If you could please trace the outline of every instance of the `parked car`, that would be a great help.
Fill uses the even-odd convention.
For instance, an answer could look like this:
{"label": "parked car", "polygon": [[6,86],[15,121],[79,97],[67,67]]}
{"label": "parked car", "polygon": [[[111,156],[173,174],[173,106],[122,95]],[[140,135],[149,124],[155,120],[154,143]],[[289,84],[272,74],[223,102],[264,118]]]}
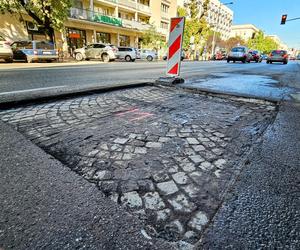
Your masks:
{"label": "parked car", "polygon": [[214,55],[212,56],[212,60],[222,60],[226,59],[226,53],[222,53],[221,51],[219,52],[218,52]]}
{"label": "parked car", "polygon": [[[186,57],[184,50],[182,50],[181,55],[181,61],[183,61]],[[165,60],[167,60],[168,56],[166,55],[168,54],[164,55],[162,59]]]}
{"label": "parked car", "polygon": [[115,46],[110,44],[96,43],[92,43],[82,48],[76,49],[74,51],[74,56],[77,61],[87,60],[94,59],[100,59],[105,62],[108,62],[116,59],[117,58],[118,48]]}
{"label": "parked car", "polygon": [[152,50],[142,49],[140,50],[138,50],[138,59],[141,59],[149,61],[157,60],[158,58],[157,52]]}
{"label": "parked car", "polygon": [[31,41],[17,41],[13,42],[11,46],[13,53],[13,59],[16,60],[25,61],[29,63],[39,61],[45,61],[50,62],[58,60],[58,52],[55,48],[53,43],[45,41],[40,41],[35,40]]}
{"label": "parked car", "polygon": [[228,62],[233,61],[235,63],[236,61],[240,61],[244,63],[248,62],[249,64],[251,55],[249,53],[249,49],[247,47],[243,46],[240,46],[232,48],[227,57],[227,63],[230,63]]}
{"label": "parked car", "polygon": [[137,53],[135,48],[129,47],[118,47],[118,53],[119,59],[123,59],[127,61],[128,62],[133,62],[135,61],[137,57]]}
{"label": "parked car", "polygon": [[9,42],[5,40],[1,35],[0,38],[0,59],[2,59],[9,63],[13,62],[13,53]]}
{"label": "parked car", "polygon": [[287,64],[288,62],[288,56],[287,51],[283,50],[273,50],[270,54],[267,59],[267,64],[272,64],[274,62],[282,62],[283,64]]}
{"label": "parked car", "polygon": [[260,62],[258,63],[262,62],[262,56],[260,51],[256,50],[250,50],[249,53],[251,55],[250,57],[250,61],[255,61],[256,63]]}

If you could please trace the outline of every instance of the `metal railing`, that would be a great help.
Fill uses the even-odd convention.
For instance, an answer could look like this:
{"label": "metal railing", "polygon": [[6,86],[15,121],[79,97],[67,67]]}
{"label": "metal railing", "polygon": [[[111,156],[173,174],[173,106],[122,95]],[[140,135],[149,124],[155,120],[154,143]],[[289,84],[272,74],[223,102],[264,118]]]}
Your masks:
{"label": "metal railing", "polygon": [[136,10],[137,7],[137,3],[135,1],[127,0],[118,0],[118,3],[124,5],[128,7],[135,8]]}
{"label": "metal railing", "polygon": [[141,23],[136,21],[123,19],[123,27],[135,29],[145,31],[143,30],[148,30],[151,26],[152,25]]}
{"label": "metal railing", "polygon": [[128,20],[115,17],[106,15],[102,13],[91,11],[84,9],[75,8],[71,8],[69,17],[71,18],[85,20],[93,22],[109,24],[115,26],[129,28],[140,30],[144,31],[150,28],[150,25],[148,24],[143,23],[131,20]]}
{"label": "metal railing", "polygon": [[145,5],[140,3],[137,4],[137,9],[140,11],[150,14],[152,13],[150,6]]}
{"label": "metal railing", "polygon": [[110,16],[102,14],[102,13],[91,11],[83,9],[75,8],[71,8],[69,17],[71,18],[78,19],[86,20],[94,22],[103,23],[112,25],[117,26],[122,26],[122,19],[115,17]]}

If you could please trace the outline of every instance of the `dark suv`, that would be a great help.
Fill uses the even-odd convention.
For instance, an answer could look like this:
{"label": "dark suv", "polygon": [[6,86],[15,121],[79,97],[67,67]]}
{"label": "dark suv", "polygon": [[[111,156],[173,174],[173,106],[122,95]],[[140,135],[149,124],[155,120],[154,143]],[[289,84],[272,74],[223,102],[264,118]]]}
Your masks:
{"label": "dark suv", "polygon": [[283,64],[287,64],[288,62],[288,56],[287,51],[283,50],[273,50],[268,57],[266,63],[267,61],[267,64],[275,62],[282,62]]}

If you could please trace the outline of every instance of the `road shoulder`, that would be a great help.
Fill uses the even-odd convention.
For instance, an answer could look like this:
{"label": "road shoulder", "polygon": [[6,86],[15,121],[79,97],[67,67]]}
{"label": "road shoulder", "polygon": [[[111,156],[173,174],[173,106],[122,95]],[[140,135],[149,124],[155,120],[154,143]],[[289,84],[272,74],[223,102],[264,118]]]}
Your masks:
{"label": "road shoulder", "polygon": [[105,198],[95,185],[88,182],[54,159],[7,125],[0,121],[0,152],[1,158],[0,167],[1,171],[0,182],[0,248],[9,249],[130,249],[166,249],[172,247],[164,242],[147,239],[141,233],[143,227],[136,218],[130,215],[112,201]]}

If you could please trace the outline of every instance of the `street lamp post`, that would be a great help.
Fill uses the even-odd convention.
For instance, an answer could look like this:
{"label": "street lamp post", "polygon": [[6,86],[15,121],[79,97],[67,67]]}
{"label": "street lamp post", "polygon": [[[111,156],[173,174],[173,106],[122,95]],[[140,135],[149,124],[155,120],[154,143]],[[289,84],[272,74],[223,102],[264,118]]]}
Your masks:
{"label": "street lamp post", "polygon": [[215,48],[215,43],[216,29],[218,29],[219,17],[220,12],[221,8],[222,5],[232,5],[233,3],[234,2],[223,3],[223,4],[220,1],[219,7],[217,13],[217,21],[215,27],[213,31],[213,35],[212,48],[212,53],[214,56],[215,52],[214,54],[215,50],[214,52]]}

